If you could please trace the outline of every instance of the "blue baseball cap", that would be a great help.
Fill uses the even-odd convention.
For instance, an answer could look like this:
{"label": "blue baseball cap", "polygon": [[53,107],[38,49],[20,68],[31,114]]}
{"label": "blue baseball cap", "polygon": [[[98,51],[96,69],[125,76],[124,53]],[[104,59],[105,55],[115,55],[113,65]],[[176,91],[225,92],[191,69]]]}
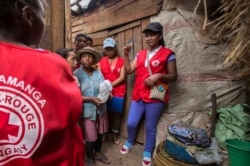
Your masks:
{"label": "blue baseball cap", "polygon": [[103,48],[110,47],[115,47],[116,43],[114,39],[110,38],[106,38],[103,43]]}

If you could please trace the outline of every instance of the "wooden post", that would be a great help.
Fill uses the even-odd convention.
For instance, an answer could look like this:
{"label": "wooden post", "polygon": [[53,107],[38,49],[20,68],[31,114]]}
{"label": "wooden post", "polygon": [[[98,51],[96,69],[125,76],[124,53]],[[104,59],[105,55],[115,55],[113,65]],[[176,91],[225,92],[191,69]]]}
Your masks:
{"label": "wooden post", "polygon": [[71,17],[71,7],[70,0],[65,0],[65,47],[68,48],[72,48],[72,32]]}
{"label": "wooden post", "polygon": [[37,47],[52,51],[54,52],[55,51],[59,48],[65,47],[65,1],[57,0],[47,0],[48,7],[45,8],[45,25],[46,27],[44,36],[40,43]]}
{"label": "wooden post", "polygon": [[210,137],[214,137],[215,126],[217,114],[217,106],[216,95],[214,92],[211,96],[212,104],[212,113],[211,122]]}

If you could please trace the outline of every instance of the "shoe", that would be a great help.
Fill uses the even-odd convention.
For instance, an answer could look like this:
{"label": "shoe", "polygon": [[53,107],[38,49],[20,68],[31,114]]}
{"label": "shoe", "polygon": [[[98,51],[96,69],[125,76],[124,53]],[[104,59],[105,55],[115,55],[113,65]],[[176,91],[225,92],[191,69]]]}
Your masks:
{"label": "shoe", "polygon": [[122,147],[120,150],[121,155],[122,154],[126,154],[129,153],[129,152],[132,147],[132,145],[130,143],[126,142]]}
{"label": "shoe", "polygon": [[145,157],[144,157],[142,162],[142,166],[151,166],[151,158]]}
{"label": "shoe", "polygon": [[121,143],[118,137],[118,134],[117,133],[113,133],[113,143],[117,145],[121,145],[119,144]]}

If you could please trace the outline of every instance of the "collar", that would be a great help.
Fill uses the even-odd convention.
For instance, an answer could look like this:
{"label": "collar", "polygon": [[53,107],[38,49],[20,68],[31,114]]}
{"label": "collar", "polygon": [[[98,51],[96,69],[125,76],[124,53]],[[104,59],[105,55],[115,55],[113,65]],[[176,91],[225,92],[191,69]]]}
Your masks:
{"label": "collar", "polygon": [[148,50],[150,49],[147,49],[148,53],[150,54],[158,52],[162,47],[161,44],[159,47],[151,51]]}

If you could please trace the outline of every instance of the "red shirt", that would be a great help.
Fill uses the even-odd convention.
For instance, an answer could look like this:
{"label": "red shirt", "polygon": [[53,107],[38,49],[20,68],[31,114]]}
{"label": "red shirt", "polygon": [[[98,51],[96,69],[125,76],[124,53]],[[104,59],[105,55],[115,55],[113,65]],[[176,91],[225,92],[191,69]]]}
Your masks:
{"label": "red shirt", "polygon": [[[115,67],[112,70],[109,63],[108,58],[109,57],[105,56],[100,60],[100,65],[101,71],[105,79],[110,80],[108,81],[113,82],[120,77],[121,69],[124,65],[124,59],[120,57],[117,57],[117,59]],[[125,81],[124,81],[118,85],[114,87],[113,86],[112,95],[115,96],[120,97],[124,97],[125,93]]]}
{"label": "red shirt", "polygon": [[83,166],[83,140],[80,129],[77,123],[81,113],[82,101],[80,91],[76,84],[71,71],[66,61],[57,55],[47,51],[37,50],[30,48],[26,48],[0,42],[0,115],[1,119],[0,124],[0,165],[11,166]]}
{"label": "red shirt", "polygon": [[[146,84],[143,83],[145,79],[149,77],[148,67],[145,67],[145,61],[147,57],[147,51],[146,49],[144,50],[139,51],[137,58],[137,61],[135,75],[135,81],[134,88],[132,94],[132,100],[136,100],[137,101],[141,99],[146,102],[160,102],[157,100],[151,99],[149,98],[150,90],[151,88],[144,85]],[[165,74],[169,71],[166,70],[166,65],[168,57],[168,56],[172,54],[173,52],[169,49],[163,47],[150,59],[149,63],[152,73],[161,73]],[[169,95],[167,90],[165,97],[165,101],[168,102],[169,98]]]}

